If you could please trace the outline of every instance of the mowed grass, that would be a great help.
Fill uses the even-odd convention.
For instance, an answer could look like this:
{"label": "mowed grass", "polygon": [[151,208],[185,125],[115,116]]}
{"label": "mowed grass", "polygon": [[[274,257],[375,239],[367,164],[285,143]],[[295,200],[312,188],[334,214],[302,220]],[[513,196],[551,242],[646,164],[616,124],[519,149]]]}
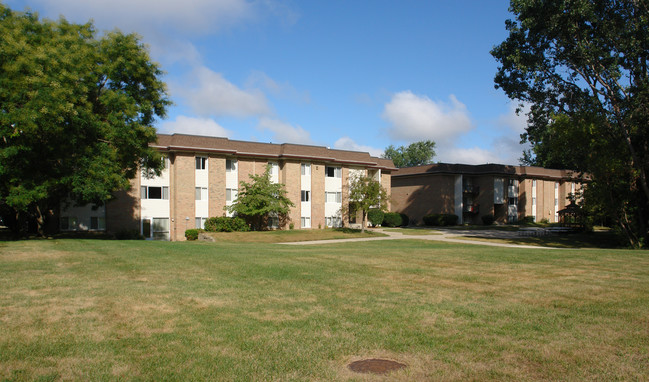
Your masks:
{"label": "mowed grass", "polygon": [[[0,380],[365,380],[375,378],[381,380],[646,380],[649,376],[649,252],[617,250],[526,250],[453,244],[421,240],[402,240],[304,246],[287,246],[276,244],[70,240],[0,242]],[[349,362],[374,356],[405,362],[409,367],[382,378],[351,373],[346,366]]]}

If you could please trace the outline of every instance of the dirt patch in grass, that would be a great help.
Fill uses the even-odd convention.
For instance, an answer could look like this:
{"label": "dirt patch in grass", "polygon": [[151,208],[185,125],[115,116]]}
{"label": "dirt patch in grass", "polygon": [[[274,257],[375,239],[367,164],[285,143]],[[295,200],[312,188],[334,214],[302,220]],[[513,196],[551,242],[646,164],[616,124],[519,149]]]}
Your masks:
{"label": "dirt patch in grass", "polygon": [[384,375],[396,370],[402,369],[407,367],[407,365],[396,361],[385,359],[371,358],[373,359],[365,359],[352,362],[347,367],[352,371],[358,373],[373,374]]}

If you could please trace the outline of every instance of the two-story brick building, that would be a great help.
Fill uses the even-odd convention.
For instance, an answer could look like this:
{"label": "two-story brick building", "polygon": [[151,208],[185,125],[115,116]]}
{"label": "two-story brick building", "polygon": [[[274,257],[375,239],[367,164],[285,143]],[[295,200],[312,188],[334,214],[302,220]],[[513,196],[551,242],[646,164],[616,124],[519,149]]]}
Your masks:
{"label": "two-story brick building", "polygon": [[166,165],[160,176],[150,178],[143,174],[132,180],[130,190],[118,193],[115,199],[98,209],[70,207],[61,211],[61,230],[105,230],[109,232],[117,232],[123,230],[139,230],[146,238],[174,240],[184,240],[185,229],[202,227],[207,218],[226,214],[225,208],[236,200],[240,181],[249,181],[250,174],[262,174],[270,165],[272,181],[286,185],[287,195],[294,204],[289,214],[289,221],[293,223],[295,228],[320,228],[346,225],[341,212],[343,205],[349,203],[347,185],[352,174],[365,174],[375,177],[390,194],[391,172],[396,169],[391,160],[373,157],[367,153],[332,149],[320,146],[263,143],[232,140],[224,138],[175,134],[171,135],[159,134],[155,146],[165,157]]}
{"label": "two-story brick building", "polygon": [[557,170],[526,166],[511,166],[495,164],[473,165],[440,163],[399,169],[392,172],[392,210],[407,214],[412,221],[421,223],[424,215],[436,213],[453,214],[459,216],[459,223],[482,224],[482,215],[493,215],[498,223],[515,222],[526,216],[531,216],[536,222],[546,218],[549,222],[558,222],[558,212],[569,204],[568,196],[579,192],[581,188],[577,175],[567,170]]}

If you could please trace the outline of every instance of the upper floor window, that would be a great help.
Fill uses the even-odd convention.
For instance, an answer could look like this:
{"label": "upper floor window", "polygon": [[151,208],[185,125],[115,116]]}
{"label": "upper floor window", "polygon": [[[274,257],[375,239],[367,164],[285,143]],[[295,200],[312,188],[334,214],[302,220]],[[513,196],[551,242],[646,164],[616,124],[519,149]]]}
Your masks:
{"label": "upper floor window", "polygon": [[195,200],[207,200],[208,198],[208,191],[206,187],[196,187],[195,190]]}
{"label": "upper floor window", "polygon": [[342,168],[340,167],[333,167],[327,166],[326,169],[326,177],[339,178],[343,177],[342,176]]}
{"label": "upper floor window", "polygon": [[226,172],[232,172],[236,171],[237,161],[233,159],[226,159]]}
{"label": "upper floor window", "polygon": [[196,166],[194,167],[198,170],[205,170],[207,167],[207,159],[206,157],[202,157],[196,156],[198,157],[195,157]]}
{"label": "upper floor window", "polygon": [[302,190],[301,193],[301,201],[304,202],[309,202],[310,198],[310,191],[306,190]]}
{"label": "upper floor window", "polygon": [[310,176],[311,174],[311,165],[309,164],[303,164],[305,163],[301,164],[301,175]]}
{"label": "upper floor window", "polygon": [[141,199],[160,199],[169,200],[169,187],[141,186]]}
{"label": "upper floor window", "polygon": [[342,201],[342,193],[340,192],[325,192],[325,201],[328,203],[341,203]]}

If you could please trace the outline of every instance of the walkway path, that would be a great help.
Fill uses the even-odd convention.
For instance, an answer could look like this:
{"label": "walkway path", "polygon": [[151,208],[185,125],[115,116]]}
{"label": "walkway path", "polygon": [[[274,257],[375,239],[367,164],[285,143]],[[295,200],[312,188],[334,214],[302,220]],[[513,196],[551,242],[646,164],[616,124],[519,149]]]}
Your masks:
{"label": "walkway path", "polygon": [[487,237],[503,239],[516,237],[517,233],[513,231],[490,230],[470,231],[444,230],[437,230],[441,234],[418,235],[408,235],[396,231],[380,229],[375,229],[374,232],[382,233],[388,235],[374,238],[358,238],[346,239],[324,240],[295,242],[279,243],[277,244],[292,245],[311,245],[340,243],[370,241],[404,239],[427,240],[448,242],[489,246],[498,247],[536,249],[556,249],[556,248],[536,246],[532,245],[521,245],[461,238],[464,236]]}

